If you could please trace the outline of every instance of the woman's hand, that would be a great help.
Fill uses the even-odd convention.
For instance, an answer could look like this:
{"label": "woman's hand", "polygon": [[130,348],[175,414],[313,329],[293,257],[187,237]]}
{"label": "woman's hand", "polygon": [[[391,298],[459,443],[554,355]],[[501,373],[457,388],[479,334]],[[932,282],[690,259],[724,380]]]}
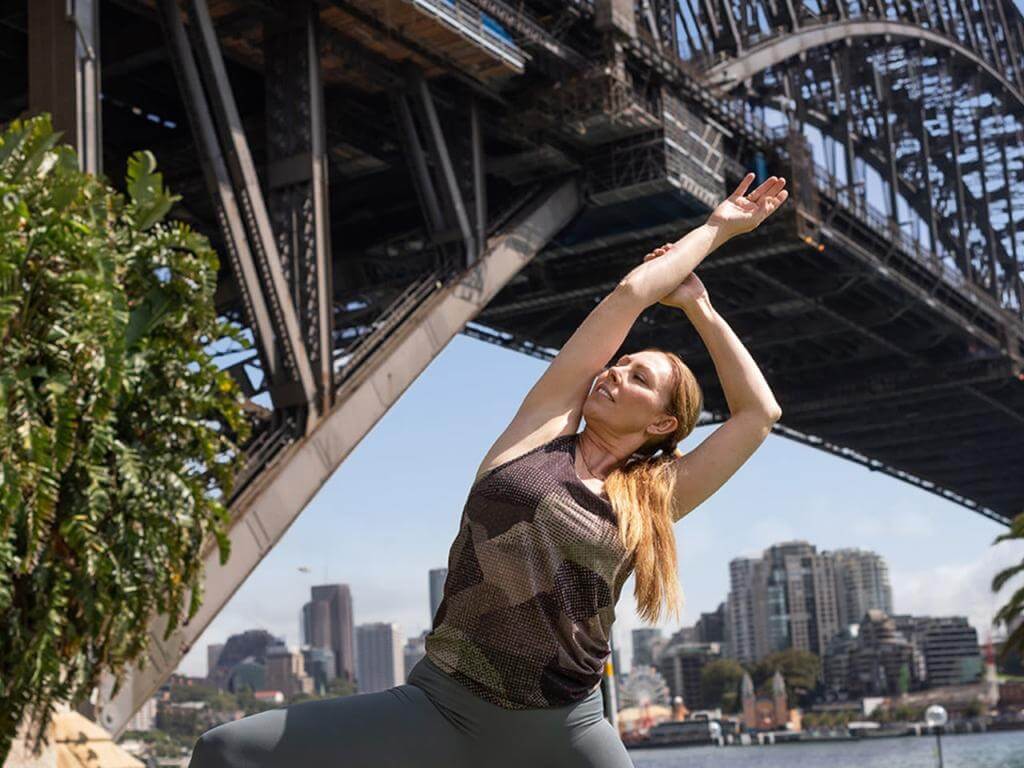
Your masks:
{"label": "woman's hand", "polygon": [[[701,300],[708,300],[708,295],[705,286],[695,272],[691,272],[673,291],[660,299],[659,303],[684,310],[696,305]],[[668,243],[647,254],[644,258],[644,262],[662,255],[674,244]]]}
{"label": "woman's hand", "polygon": [[788,196],[788,190],[784,190],[785,178],[772,176],[747,195],[746,191],[756,176],[751,171],[741,181],[732,194],[716,207],[708,217],[707,223],[718,228],[724,239],[753,230],[784,203]]}

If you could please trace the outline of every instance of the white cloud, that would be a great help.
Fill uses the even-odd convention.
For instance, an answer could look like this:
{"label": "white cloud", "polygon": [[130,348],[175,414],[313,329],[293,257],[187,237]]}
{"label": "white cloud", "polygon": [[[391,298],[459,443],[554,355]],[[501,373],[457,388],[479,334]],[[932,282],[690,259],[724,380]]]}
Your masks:
{"label": "white cloud", "polygon": [[850,520],[850,531],[855,536],[864,539],[875,537],[883,539],[902,538],[922,539],[935,536],[938,532],[935,517],[918,506],[897,506],[886,510],[872,510],[871,514],[854,514]]}
{"label": "white cloud", "polygon": [[979,640],[983,642],[988,635],[992,617],[1020,584],[1019,580],[1010,581],[997,595],[991,592],[991,583],[995,573],[1024,559],[1024,542],[1008,541],[993,546],[980,558],[973,562],[947,563],[916,570],[892,570],[890,575],[894,593],[894,612],[901,614],[945,616],[963,615],[978,632]]}

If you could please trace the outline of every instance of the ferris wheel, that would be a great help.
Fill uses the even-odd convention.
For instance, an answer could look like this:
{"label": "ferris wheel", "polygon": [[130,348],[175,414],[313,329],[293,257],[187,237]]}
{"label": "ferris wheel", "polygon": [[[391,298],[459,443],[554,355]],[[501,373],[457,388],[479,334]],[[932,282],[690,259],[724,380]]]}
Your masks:
{"label": "ferris wheel", "polygon": [[626,675],[618,691],[618,695],[621,706],[643,708],[650,705],[670,705],[670,691],[664,679],[653,666],[643,666],[633,669]]}

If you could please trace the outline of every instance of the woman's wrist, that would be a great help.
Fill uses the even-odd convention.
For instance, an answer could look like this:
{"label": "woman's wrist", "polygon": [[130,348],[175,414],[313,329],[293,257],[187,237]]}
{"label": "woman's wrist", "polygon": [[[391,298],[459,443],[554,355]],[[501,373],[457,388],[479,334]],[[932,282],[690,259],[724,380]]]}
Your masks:
{"label": "woman's wrist", "polygon": [[702,296],[697,299],[682,306],[680,308],[691,320],[708,318],[714,315],[714,309],[708,296]]}
{"label": "woman's wrist", "polygon": [[735,233],[729,231],[726,225],[716,221],[710,216],[702,226],[712,234],[712,238],[711,252],[715,250],[731,238]]}

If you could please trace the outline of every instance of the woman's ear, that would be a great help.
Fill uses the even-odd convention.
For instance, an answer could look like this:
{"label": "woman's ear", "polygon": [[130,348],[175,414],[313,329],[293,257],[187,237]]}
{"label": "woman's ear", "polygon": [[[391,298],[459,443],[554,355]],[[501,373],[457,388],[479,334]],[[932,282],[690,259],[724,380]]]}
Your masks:
{"label": "woman's ear", "polygon": [[651,426],[655,434],[664,435],[674,432],[678,427],[678,421],[676,417],[668,415],[660,419]]}

